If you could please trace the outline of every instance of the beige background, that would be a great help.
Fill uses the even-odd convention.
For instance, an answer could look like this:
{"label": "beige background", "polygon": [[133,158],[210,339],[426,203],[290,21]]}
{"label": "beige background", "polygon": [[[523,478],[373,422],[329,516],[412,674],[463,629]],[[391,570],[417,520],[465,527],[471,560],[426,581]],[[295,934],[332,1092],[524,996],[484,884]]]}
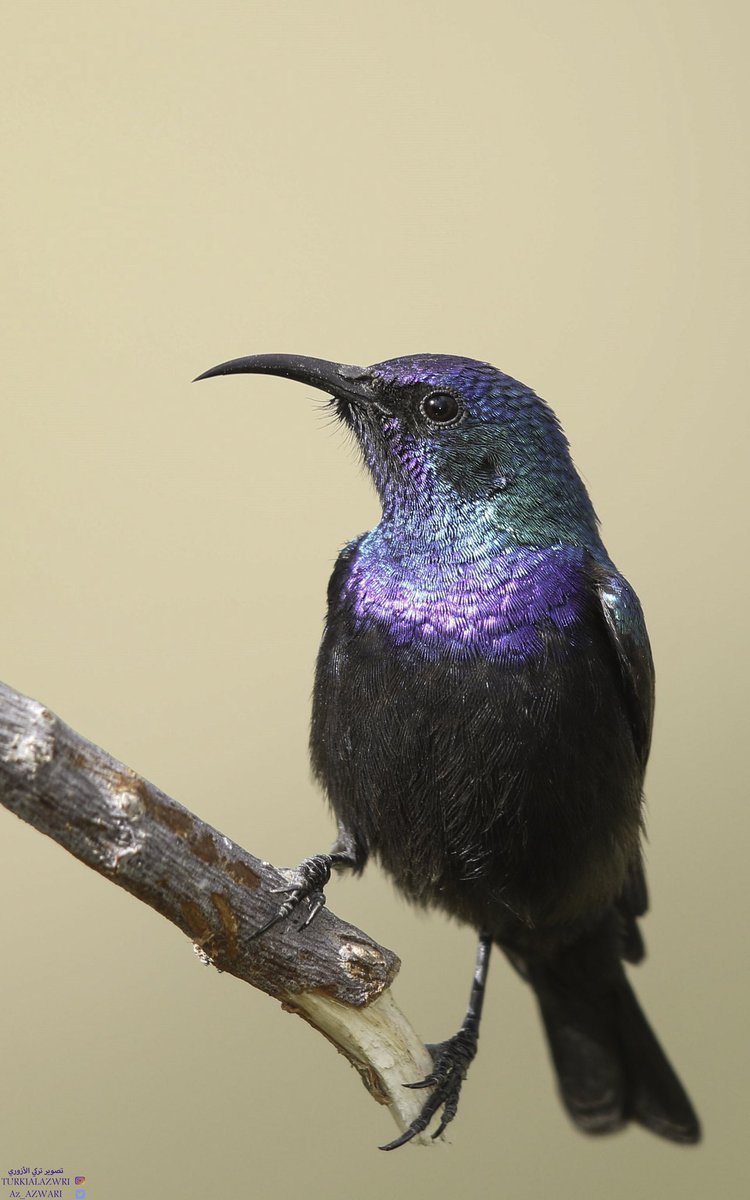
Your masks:
{"label": "beige background", "polygon": [[[410,351],[448,351],[486,358],[532,385],[557,408],[602,518],[607,544],[645,602],[658,668],[658,723],[648,783],[652,913],[645,928],[650,957],[636,975],[639,993],[693,1093],[707,1127],[704,1147],[685,1151],[637,1131],[597,1142],[574,1133],[558,1107],[531,997],[502,961],[493,963],[483,1040],[448,1147],[378,1154],[393,1127],[326,1043],[261,995],[201,967],[180,933],[6,813],[2,814],[3,1007],[0,1166],[58,1163],[88,1176],[90,1198],[290,1195],[576,1197],[744,1197],[747,1131],[747,970],[738,960],[747,932],[746,650],[747,256],[748,163],[745,152],[747,5],[685,0],[545,3],[311,2],[26,3],[7,6],[2,45],[2,448],[3,676],[256,852],[284,864],[329,845],[333,826],[308,776],[306,742],[310,688],[328,574],[340,544],[376,520],[376,501],[342,437],[298,384],[247,378],[190,386],[195,373],[239,353],[285,350],[366,363]],[[463,1012],[473,956],[472,933],[408,910],[376,870],[329,889],[331,905],[403,955],[397,996],[429,1041],[452,1033]]]}

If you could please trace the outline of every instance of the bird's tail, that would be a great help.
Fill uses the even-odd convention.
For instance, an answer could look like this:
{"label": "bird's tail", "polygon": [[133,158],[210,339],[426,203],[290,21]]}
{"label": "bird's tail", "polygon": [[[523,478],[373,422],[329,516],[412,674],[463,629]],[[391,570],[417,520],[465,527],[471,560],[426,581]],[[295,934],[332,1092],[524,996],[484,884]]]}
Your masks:
{"label": "bird's tail", "polygon": [[568,951],[564,959],[528,973],[536,993],[564,1105],[578,1128],[590,1133],[612,1132],[633,1119],[661,1137],[689,1145],[700,1140],[700,1124],[687,1094],[648,1023],[620,962],[610,963],[610,969],[603,973]]}

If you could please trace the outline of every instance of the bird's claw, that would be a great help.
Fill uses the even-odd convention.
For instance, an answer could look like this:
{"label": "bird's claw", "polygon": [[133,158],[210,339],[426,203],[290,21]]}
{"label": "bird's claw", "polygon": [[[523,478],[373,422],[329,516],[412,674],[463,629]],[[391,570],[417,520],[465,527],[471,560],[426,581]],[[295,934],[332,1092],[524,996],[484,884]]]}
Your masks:
{"label": "bird's claw", "polygon": [[461,1088],[470,1064],[476,1054],[477,1044],[476,1033],[468,1029],[463,1029],[445,1042],[427,1046],[433,1060],[433,1071],[423,1079],[403,1086],[412,1089],[434,1087],[434,1091],[427,1099],[420,1113],[405,1131],[397,1139],[379,1148],[388,1152],[404,1145],[426,1129],[432,1119],[442,1106],[443,1110],[437,1130],[431,1135],[433,1139],[439,1138],[456,1115]]}
{"label": "bird's claw", "polygon": [[283,894],[287,897],[280,905],[275,914],[261,927],[249,936],[251,941],[261,936],[277,924],[288,918],[303,901],[308,901],[309,911],[300,928],[307,928],[326,903],[324,888],[331,876],[331,856],[320,854],[304,860],[299,866],[289,873],[295,882],[272,890],[272,894]]}

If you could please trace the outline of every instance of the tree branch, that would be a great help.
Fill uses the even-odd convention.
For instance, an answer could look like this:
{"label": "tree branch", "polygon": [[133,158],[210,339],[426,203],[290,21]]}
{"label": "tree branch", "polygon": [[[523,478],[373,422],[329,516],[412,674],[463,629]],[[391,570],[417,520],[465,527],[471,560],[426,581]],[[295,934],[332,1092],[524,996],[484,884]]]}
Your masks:
{"label": "tree branch", "polygon": [[190,938],[201,960],[231,974],[281,1001],[286,1010],[298,1013],[328,1038],[357,1069],[375,1100],[388,1105],[399,1127],[404,1130],[422,1108],[423,1096],[401,1086],[429,1074],[432,1064],[427,1051],[393,1000],[389,988],[401,965],[395,954],[324,908],[305,931],[287,919],[253,942],[249,936],[274,913],[279,901],[270,891],[288,884],[283,873],[256,858],[108,754],[76,733],[45,707],[0,683],[0,802],[86,864],[172,921]]}

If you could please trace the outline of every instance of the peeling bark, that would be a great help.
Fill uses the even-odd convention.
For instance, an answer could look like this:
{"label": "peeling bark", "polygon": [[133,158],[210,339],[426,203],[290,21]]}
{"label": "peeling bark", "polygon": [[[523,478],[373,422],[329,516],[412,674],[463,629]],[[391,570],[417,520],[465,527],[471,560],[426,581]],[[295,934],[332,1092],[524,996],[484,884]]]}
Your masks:
{"label": "peeling bark", "polygon": [[57,842],[77,858],[172,921],[190,938],[201,960],[280,1000],[286,1010],[296,1012],[332,1042],[355,1066],[375,1099],[389,1106],[399,1128],[405,1129],[421,1108],[424,1096],[401,1085],[423,1077],[432,1069],[429,1054],[393,1000],[389,988],[401,965],[395,954],[324,908],[305,931],[295,918],[278,924],[255,942],[249,936],[273,914],[279,902],[271,890],[287,885],[287,876],[269,864],[259,860],[97,746],[80,736],[41,704],[0,683],[0,803]]}

